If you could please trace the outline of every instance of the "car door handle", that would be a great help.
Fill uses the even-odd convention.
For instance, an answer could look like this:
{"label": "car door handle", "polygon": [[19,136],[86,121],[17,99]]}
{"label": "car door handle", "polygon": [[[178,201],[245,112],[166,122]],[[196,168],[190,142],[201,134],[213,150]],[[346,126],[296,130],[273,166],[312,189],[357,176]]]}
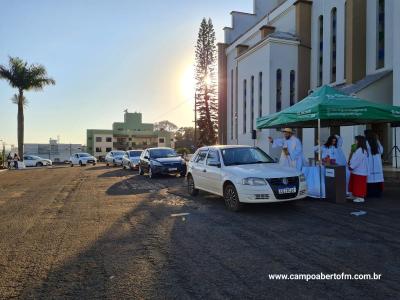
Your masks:
{"label": "car door handle", "polygon": [[205,170],[204,168],[202,172],[207,172],[206,168]]}

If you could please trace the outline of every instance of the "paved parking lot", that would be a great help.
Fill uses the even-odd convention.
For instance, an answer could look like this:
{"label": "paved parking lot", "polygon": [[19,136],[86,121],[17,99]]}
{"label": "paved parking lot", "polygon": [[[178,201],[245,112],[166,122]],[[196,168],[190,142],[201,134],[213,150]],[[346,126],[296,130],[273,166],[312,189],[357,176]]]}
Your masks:
{"label": "paved parking lot", "polygon": [[[233,298],[324,298],[344,298],[396,299],[400,292],[400,227],[399,221],[400,206],[395,185],[387,184],[387,196],[383,199],[373,199],[364,204],[335,204],[312,200],[280,204],[247,206],[243,212],[233,213],[226,211],[222,199],[202,193],[196,198],[187,197],[182,178],[158,178],[154,180],[136,176],[136,172],[100,166],[71,168],[67,167],[4,172],[0,176],[0,298],[69,298],[82,299],[107,298],[111,299],[208,298],[212,299]],[[383,278],[378,281],[274,281],[269,279],[269,274],[320,273],[381,273]],[[367,215],[356,217],[349,214],[360,209],[366,211]],[[187,213],[190,215],[174,217],[176,213]]]}

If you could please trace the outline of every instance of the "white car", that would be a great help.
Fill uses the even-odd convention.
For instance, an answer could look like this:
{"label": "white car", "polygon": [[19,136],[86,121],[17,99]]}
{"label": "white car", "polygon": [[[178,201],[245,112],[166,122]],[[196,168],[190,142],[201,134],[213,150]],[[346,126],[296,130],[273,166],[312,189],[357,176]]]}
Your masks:
{"label": "white car", "polygon": [[126,155],[126,151],[116,150],[114,151],[108,152],[105,158],[106,165],[109,166],[111,165],[116,166],[122,166],[122,160],[124,155]]}
{"label": "white car", "polygon": [[75,164],[76,165],[84,166],[88,164],[96,165],[97,161],[97,159],[93,156],[87,153],[76,153],[70,157],[70,164],[72,168]]}
{"label": "white car", "polygon": [[24,163],[26,167],[33,167],[50,166],[52,165],[52,161],[49,159],[45,159],[38,156],[30,155],[24,155],[23,160],[24,158]]}
{"label": "white car", "polygon": [[137,170],[139,166],[140,159],[141,153],[142,155],[143,150],[130,150],[126,152],[126,153],[123,157],[122,162],[122,166],[124,169],[128,168],[133,170]]}
{"label": "white car", "polygon": [[255,147],[247,146],[214,146],[199,148],[189,163],[187,176],[188,192],[193,196],[197,195],[198,191],[201,190],[218,195],[223,196],[228,210],[237,211],[241,209],[244,203],[263,203],[289,201],[305,198],[307,194],[307,188],[304,175],[298,170],[281,166],[260,149]]}

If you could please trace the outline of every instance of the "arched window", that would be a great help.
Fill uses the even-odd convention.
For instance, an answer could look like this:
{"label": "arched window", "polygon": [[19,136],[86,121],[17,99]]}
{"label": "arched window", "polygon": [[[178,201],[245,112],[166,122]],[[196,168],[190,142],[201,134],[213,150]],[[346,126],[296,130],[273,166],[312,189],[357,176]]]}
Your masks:
{"label": "arched window", "polygon": [[254,118],[255,120],[254,107],[255,103],[254,102],[254,76],[251,76],[251,107],[250,106],[251,114],[251,127],[250,125],[251,133],[254,129]]}
{"label": "arched window", "polygon": [[262,117],[262,104],[263,100],[262,98],[263,86],[262,79],[263,75],[261,71],[259,74],[259,117]]}
{"label": "arched window", "polygon": [[318,57],[318,86],[321,86],[323,82],[323,16],[319,16],[318,22],[319,26],[318,25],[319,31],[319,38]]}
{"label": "arched window", "polygon": [[377,15],[377,64],[376,68],[379,69],[384,67],[385,61],[385,0],[378,0]]}
{"label": "arched window", "polygon": [[292,70],[290,72],[290,106],[294,105],[295,103],[295,72],[296,71]]}
{"label": "arched window", "polygon": [[243,133],[245,134],[247,130],[246,124],[247,122],[247,87],[247,80],[244,80],[243,83]]}
{"label": "arched window", "polygon": [[333,8],[331,12],[331,75],[330,82],[336,82],[336,65],[337,45],[337,9]]}
{"label": "arched window", "polygon": [[276,112],[277,112],[281,111],[282,107],[282,73],[281,69],[278,69],[276,73]]}

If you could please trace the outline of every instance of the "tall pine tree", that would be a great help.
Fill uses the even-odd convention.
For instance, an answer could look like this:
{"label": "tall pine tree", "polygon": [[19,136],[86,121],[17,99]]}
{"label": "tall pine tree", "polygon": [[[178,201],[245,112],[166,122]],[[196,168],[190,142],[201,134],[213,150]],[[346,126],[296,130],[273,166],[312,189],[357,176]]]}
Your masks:
{"label": "tall pine tree", "polygon": [[217,87],[216,78],[216,62],[217,58],[216,49],[216,41],[214,28],[211,19],[206,20],[204,17],[200,26],[196,48],[196,70],[195,74],[197,99],[197,110],[198,116],[197,123],[199,134],[197,142],[198,146],[209,145],[213,145],[217,142],[218,107],[216,91]]}

